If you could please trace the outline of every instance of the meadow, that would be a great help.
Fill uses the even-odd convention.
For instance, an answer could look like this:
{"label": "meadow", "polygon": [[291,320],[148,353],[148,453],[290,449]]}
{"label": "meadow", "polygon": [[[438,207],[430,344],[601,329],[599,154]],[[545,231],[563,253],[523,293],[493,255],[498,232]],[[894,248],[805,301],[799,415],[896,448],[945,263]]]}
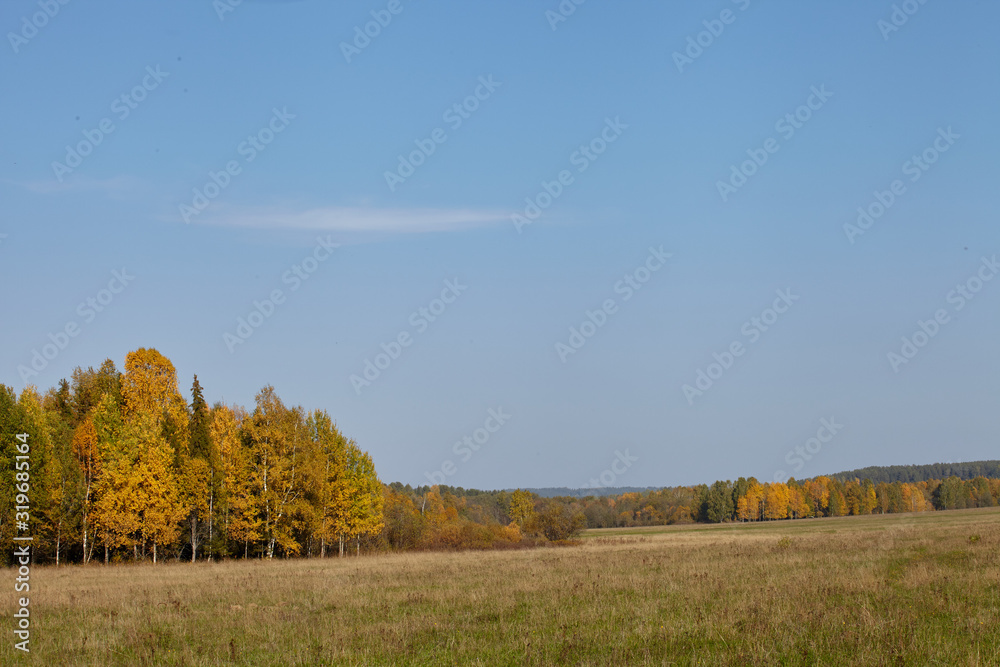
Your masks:
{"label": "meadow", "polygon": [[1000,665],[1000,508],[829,518],[742,524],[696,525],[586,531],[577,545],[506,551],[399,553],[343,558],[153,565],[38,567],[31,570],[32,653],[14,651],[12,638],[13,586],[4,585],[1,664],[69,665]]}

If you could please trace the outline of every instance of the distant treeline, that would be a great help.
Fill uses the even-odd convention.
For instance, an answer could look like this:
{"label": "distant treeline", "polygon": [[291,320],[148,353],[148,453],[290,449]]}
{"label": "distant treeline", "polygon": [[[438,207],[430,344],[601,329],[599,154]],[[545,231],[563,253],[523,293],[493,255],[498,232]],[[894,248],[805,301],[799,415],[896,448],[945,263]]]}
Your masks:
{"label": "distant treeline", "polygon": [[[953,475],[943,479],[922,480],[917,482],[875,482],[869,479],[850,479],[845,481],[825,476],[798,482],[792,479],[785,483],[761,483],[753,477],[729,481],[718,481],[710,485],[684,486],[606,496],[534,498],[534,504],[552,515],[574,518],[570,521],[591,528],[666,525],[679,523],[777,520],[837,516],[931,511],[1000,506],[1000,476],[990,478],[979,476],[966,480]],[[445,486],[409,488],[394,484],[400,491],[417,497],[434,491],[453,504],[459,500],[468,509],[496,504],[501,509],[510,493],[503,491],[480,491]]]}
{"label": "distant treeline", "polygon": [[915,465],[873,466],[835,474],[829,476],[842,482],[851,479],[868,479],[875,483],[905,482],[909,483],[937,479],[945,479],[954,475],[963,480],[970,480],[977,477],[1000,478],[1000,460]]}
{"label": "distant treeline", "polygon": [[[528,488],[526,490],[540,497],[546,498],[557,497],[571,497],[582,498],[590,496],[617,496],[626,493],[642,493],[663,488],[658,486],[651,486],[647,487],[606,487],[584,488],[553,487],[535,488]],[[513,489],[508,489],[508,491],[513,491]]]}
{"label": "distant treeline", "polygon": [[[962,480],[971,480],[977,477],[1000,478],[1000,460],[915,465],[873,466],[827,475],[831,478],[843,482],[856,479],[861,480],[867,479],[876,484],[883,482],[887,483],[902,482],[910,483],[933,480],[943,480],[954,475]],[[645,487],[613,487],[579,488],[557,487],[531,488],[525,489],[542,498],[559,497],[584,498],[590,496],[619,496],[626,493],[643,493],[660,490],[668,487],[654,486]],[[460,487],[441,487],[454,489],[453,493],[462,495],[465,490]]]}

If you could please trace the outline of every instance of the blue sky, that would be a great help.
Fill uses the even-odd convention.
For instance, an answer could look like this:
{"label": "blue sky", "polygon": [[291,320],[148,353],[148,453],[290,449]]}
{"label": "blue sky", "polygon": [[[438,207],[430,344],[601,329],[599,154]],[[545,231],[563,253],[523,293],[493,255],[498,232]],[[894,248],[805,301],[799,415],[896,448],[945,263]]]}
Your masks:
{"label": "blue sky", "polygon": [[[209,399],[251,406],[259,388],[272,383],[287,403],[327,409],[345,432],[371,452],[383,480],[421,484],[433,478],[465,487],[585,486],[594,478],[618,486],[690,484],[753,474],[760,479],[810,476],[863,466],[997,458],[1000,281],[990,281],[997,252],[1000,48],[994,33],[1000,8],[989,2],[692,3],[586,2],[558,21],[559,2],[242,2],[223,11],[213,2],[9,2],[0,6],[3,140],[0,151],[0,292],[6,320],[0,334],[0,383],[48,388],[73,370],[154,346],[174,361],[184,392],[197,372]],[[544,206],[531,224],[515,225],[528,199]],[[859,208],[885,212],[856,229]]]}

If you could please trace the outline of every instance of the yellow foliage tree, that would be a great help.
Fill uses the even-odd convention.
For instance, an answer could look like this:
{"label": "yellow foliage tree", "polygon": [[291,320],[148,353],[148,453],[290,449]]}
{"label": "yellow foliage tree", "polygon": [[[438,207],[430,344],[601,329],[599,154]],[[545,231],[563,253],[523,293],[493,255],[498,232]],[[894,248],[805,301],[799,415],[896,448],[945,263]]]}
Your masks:
{"label": "yellow foliage tree", "polygon": [[530,492],[519,489],[512,493],[508,515],[510,516],[512,523],[516,524],[522,530],[531,525],[535,517],[534,503]]}
{"label": "yellow foliage tree", "polygon": [[370,454],[363,452],[352,439],[347,446],[347,460],[350,485],[354,491],[349,507],[346,536],[356,538],[357,552],[360,553],[360,537],[364,535],[374,535],[380,532],[384,526],[383,515],[383,506],[384,500],[381,482],[378,478]]}
{"label": "yellow foliage tree", "polygon": [[174,544],[179,536],[179,523],[184,515],[184,509],[179,501],[177,484],[172,467],[173,454],[153,418],[147,414],[137,414],[125,428],[120,450],[106,462],[98,486],[95,508],[95,524],[100,527],[106,543],[113,547],[132,546],[134,550],[151,544],[153,561],[157,563],[158,547]]}
{"label": "yellow foliage tree", "polygon": [[789,516],[794,519],[807,517],[810,516],[810,510],[805,498],[805,493],[804,488],[797,486],[788,488],[789,495],[788,508]]}
{"label": "yellow foliage tree", "polygon": [[328,543],[338,540],[340,545],[340,555],[343,556],[344,538],[349,533],[350,511],[352,499],[358,490],[355,485],[356,481],[348,471],[348,442],[338,430],[326,412],[317,410],[312,413],[307,420],[306,426],[316,454],[314,467],[316,480],[316,495],[319,505],[316,518],[316,534],[321,540],[321,556],[325,556]]}
{"label": "yellow foliage tree", "polygon": [[814,513],[818,516],[825,515],[828,509],[829,503],[829,477],[821,476],[813,480],[809,480],[805,485],[806,494],[807,498],[813,507]]}
{"label": "yellow foliage tree", "polygon": [[198,522],[207,519],[210,511],[210,506],[212,475],[209,463],[203,458],[191,455],[186,452],[182,452],[179,457],[179,470],[177,476],[179,494],[178,500],[182,516],[189,517],[190,523],[191,561],[195,562],[199,543]]}
{"label": "yellow foliage tree", "polygon": [[245,415],[241,409],[234,410],[226,406],[219,406],[213,410],[209,433],[219,449],[223,481],[219,509],[224,531],[228,539],[244,544],[244,557],[248,557],[249,543],[261,539],[258,496],[254,493],[251,477],[252,469],[248,454],[240,442],[240,423]]}
{"label": "yellow foliage tree", "polygon": [[171,361],[153,348],[141,348],[127,354],[122,385],[126,421],[130,421],[140,415],[150,415],[158,426],[167,420],[177,432],[177,439],[187,443],[187,404],[178,389],[176,371]]}
{"label": "yellow foliage tree", "polygon": [[871,482],[866,480],[867,484],[863,487],[861,500],[860,513],[863,514],[871,514],[874,510],[877,504],[877,498],[874,485],[871,484]]}
{"label": "yellow foliage tree", "polygon": [[92,542],[89,543],[90,533],[90,519],[92,508],[94,485],[99,476],[101,466],[97,433],[92,416],[88,415],[75,429],[72,443],[73,451],[80,465],[83,476],[82,523],[83,559],[85,564],[89,561],[93,548]]}
{"label": "yellow foliage tree", "polygon": [[303,445],[307,440],[300,410],[286,408],[270,385],[257,394],[255,412],[244,422],[244,434],[249,438],[253,471],[252,483],[263,513],[262,528],[265,552],[268,558],[273,558],[276,546],[280,546],[287,554],[296,554],[301,547],[293,531],[302,506],[305,477],[304,465],[307,460]]}
{"label": "yellow foliage tree", "polygon": [[755,478],[751,478],[745,495],[739,498],[737,502],[737,517],[742,521],[756,521],[762,519],[762,507],[764,500],[764,489]]}
{"label": "yellow foliage tree", "polygon": [[778,520],[788,518],[789,495],[788,488],[785,483],[770,483],[765,487],[764,498],[764,514],[763,518],[769,520]]}

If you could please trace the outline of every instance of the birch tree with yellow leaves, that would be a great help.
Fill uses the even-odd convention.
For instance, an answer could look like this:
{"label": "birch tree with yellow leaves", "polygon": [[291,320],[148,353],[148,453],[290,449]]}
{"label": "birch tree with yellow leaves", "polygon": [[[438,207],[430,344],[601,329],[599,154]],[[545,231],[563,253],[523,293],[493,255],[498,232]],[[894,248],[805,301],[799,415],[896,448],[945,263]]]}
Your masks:
{"label": "birch tree with yellow leaves", "polygon": [[[384,498],[382,484],[377,475],[370,455],[359,448],[353,440],[347,442],[347,465],[351,494],[346,525],[346,536],[356,539],[356,550],[360,554],[360,537],[371,536],[378,534],[384,526],[383,515]],[[340,547],[343,554],[343,540]]]}
{"label": "birch tree with yellow leaves", "polygon": [[315,472],[317,487],[316,535],[320,540],[320,555],[325,558],[327,545],[335,540],[339,541],[341,554],[343,556],[343,537],[347,532],[352,497],[357,491],[352,485],[354,480],[348,475],[347,439],[337,430],[327,412],[316,410],[308,417],[306,427],[315,450]]}
{"label": "birch tree with yellow leaves", "polygon": [[740,521],[756,521],[762,519],[762,508],[764,500],[764,489],[755,478],[751,477],[748,481],[747,491],[745,495],[740,497],[737,502],[737,516]]}
{"label": "birch tree with yellow leaves", "polygon": [[250,450],[242,445],[240,428],[246,415],[242,408],[233,409],[223,405],[213,408],[209,435],[218,447],[222,479],[218,509],[223,532],[228,539],[243,546],[243,556],[248,557],[250,543],[261,540],[258,496],[254,493],[252,480],[253,468],[250,459]]}
{"label": "birch tree with yellow leaves", "polygon": [[88,551],[88,539],[90,535],[90,522],[95,484],[100,470],[100,453],[98,447],[97,433],[92,416],[88,415],[74,432],[72,443],[73,450],[83,475],[82,532],[84,563],[87,563],[92,552],[92,543]]}
{"label": "birch tree with yellow leaves", "polygon": [[151,547],[153,563],[157,562],[159,547],[175,544],[180,532],[180,522],[184,516],[184,507],[179,501],[177,481],[172,468],[173,453],[153,417],[135,412],[131,421],[125,425],[120,446],[105,463],[97,490],[98,499],[95,506],[95,523],[99,526],[106,544],[112,548],[131,547],[136,557]]}
{"label": "birch tree with yellow leaves", "polygon": [[262,537],[267,558],[273,558],[277,545],[287,554],[294,555],[302,548],[294,533],[297,515],[302,508],[307,458],[308,451],[303,446],[305,431],[300,408],[290,409],[285,406],[271,386],[266,386],[256,395],[256,408],[244,424],[244,433],[251,450],[251,464],[253,468],[253,488],[258,497],[262,514]]}

